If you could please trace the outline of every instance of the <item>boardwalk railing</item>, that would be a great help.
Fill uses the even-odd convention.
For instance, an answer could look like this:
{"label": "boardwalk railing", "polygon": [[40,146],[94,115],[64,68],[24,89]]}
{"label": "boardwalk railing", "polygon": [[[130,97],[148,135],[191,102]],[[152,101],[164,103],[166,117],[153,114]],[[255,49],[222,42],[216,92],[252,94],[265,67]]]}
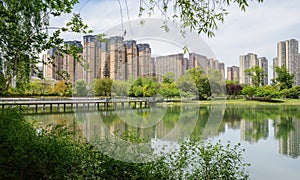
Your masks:
{"label": "boardwalk railing", "polygon": [[8,107],[20,107],[21,110],[25,111],[34,110],[33,114],[34,113],[38,113],[40,108],[42,112],[63,112],[77,110],[99,110],[101,109],[106,110],[110,108],[114,109],[119,107],[124,108],[148,107],[150,103],[154,103],[156,99],[146,98],[91,98],[87,97],[85,98],[72,98],[54,99],[32,98],[0,98],[0,106],[4,109]]}

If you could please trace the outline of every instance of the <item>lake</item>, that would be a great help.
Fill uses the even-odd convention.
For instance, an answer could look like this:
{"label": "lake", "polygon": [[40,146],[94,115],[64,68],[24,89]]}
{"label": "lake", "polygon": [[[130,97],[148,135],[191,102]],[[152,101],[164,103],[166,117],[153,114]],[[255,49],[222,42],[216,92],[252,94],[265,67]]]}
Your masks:
{"label": "lake", "polygon": [[[119,109],[107,111],[93,112],[79,112],[60,114],[45,114],[26,116],[26,119],[36,121],[37,126],[45,126],[49,124],[66,124],[76,130],[80,130],[80,134],[90,140],[97,136],[109,136],[126,142],[126,136],[129,132],[145,139],[144,145],[151,147],[158,147],[163,144],[172,149],[175,142],[179,142],[188,139],[194,141],[198,141],[202,140],[216,142],[220,140],[224,145],[229,141],[233,144],[241,143],[241,148],[245,149],[243,156],[246,162],[252,164],[248,169],[251,179],[300,179],[300,107],[295,106],[265,105],[238,106],[234,105],[227,106],[217,105],[211,106],[199,105],[160,105],[146,109]],[[134,148],[140,148],[140,146],[135,144]]]}

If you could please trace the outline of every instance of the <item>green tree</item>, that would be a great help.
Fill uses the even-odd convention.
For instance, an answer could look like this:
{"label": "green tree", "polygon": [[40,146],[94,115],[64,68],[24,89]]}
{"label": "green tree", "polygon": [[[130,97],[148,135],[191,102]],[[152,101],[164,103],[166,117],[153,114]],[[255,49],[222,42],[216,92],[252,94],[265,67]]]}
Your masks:
{"label": "green tree", "polygon": [[39,95],[44,94],[47,89],[45,87],[43,81],[39,80],[34,80],[30,82],[30,93],[31,91],[32,95],[37,95],[35,94]]}
{"label": "green tree", "polygon": [[264,85],[263,82],[263,80],[266,75],[266,73],[265,75],[263,69],[258,66],[254,66],[250,68],[245,70],[245,75],[249,77],[251,80],[252,85],[256,86],[256,87]]}
{"label": "green tree", "polygon": [[291,74],[289,73],[287,68],[286,65],[282,65],[281,67],[277,66],[275,67],[275,71],[277,75],[277,77],[275,79],[275,84],[278,84],[281,91],[282,90],[292,88],[294,81],[294,74]]}
{"label": "green tree", "polygon": [[76,96],[86,96],[88,93],[87,85],[85,81],[83,80],[77,80],[75,83],[73,89],[74,87],[74,92],[72,93]]}
{"label": "green tree", "polygon": [[225,94],[226,89],[225,88],[225,81],[220,71],[215,69],[209,69],[208,72],[208,77],[211,90],[211,92],[213,95],[217,95],[218,96],[222,94]]}
{"label": "green tree", "polygon": [[175,74],[173,72],[169,72],[164,75],[163,76],[163,83],[165,84],[169,83],[173,83],[175,80]]}
{"label": "green tree", "polygon": [[211,97],[211,88],[210,83],[208,78],[200,68],[193,68],[189,70],[188,69],[188,73],[193,79],[195,84],[198,91],[198,95],[200,100],[203,99],[207,99],[210,95]]}
{"label": "green tree", "polygon": [[163,83],[160,88],[159,90],[159,94],[162,95],[162,96],[167,98],[176,97],[176,96],[179,97],[180,95],[179,89],[177,88],[175,83],[173,82],[171,83]]}
{"label": "green tree", "polygon": [[194,98],[198,97],[198,91],[195,82],[193,78],[190,74],[187,73],[179,77],[176,81],[176,85],[179,90],[180,94],[181,97],[188,98]]}
{"label": "green tree", "polygon": [[[215,0],[201,1],[187,0],[171,1],[167,0],[163,1],[157,0],[150,0],[148,1],[143,1],[143,3],[140,3],[140,9],[139,16],[141,16],[146,13],[146,14],[151,16],[155,12],[153,11],[157,10],[162,13],[166,20],[162,26],[168,31],[168,27],[167,20],[172,19],[178,21],[183,25],[181,27],[183,34],[187,28],[187,30],[195,30],[199,34],[204,33],[208,35],[209,37],[214,36],[214,32],[218,27],[218,22],[223,22],[226,15],[228,14],[227,7],[231,5],[238,5],[241,10],[245,11],[248,4],[249,0]],[[263,2],[263,0],[255,0],[258,2]]]}
{"label": "green tree", "polygon": [[290,133],[291,132],[295,130],[294,121],[292,117],[288,116],[289,117],[280,117],[280,120],[278,120],[274,121],[274,127],[275,125],[278,129],[278,131],[276,133],[276,138],[280,139],[281,138],[285,141],[287,141],[288,137]]}
{"label": "green tree", "polygon": [[287,98],[298,99],[299,99],[300,95],[300,86],[295,86],[289,89],[283,89],[281,92],[282,95]]}
{"label": "green tree", "polygon": [[112,95],[115,96],[128,96],[129,89],[130,87],[130,83],[127,81],[115,80],[112,85]]}
{"label": "green tree", "polygon": [[95,82],[95,91],[96,95],[101,96],[111,96],[112,88],[113,80],[109,78],[105,78],[101,79],[97,79]]}
{"label": "green tree", "polygon": [[61,96],[70,96],[72,93],[72,87],[70,83],[63,80],[62,80],[57,83],[55,85],[53,89],[53,93]]}
{"label": "green tree", "polygon": [[[80,14],[74,14],[70,21],[61,27],[50,27],[50,18],[56,18],[62,15],[71,13],[73,7],[79,0],[55,0],[57,1],[49,0],[50,1],[38,0],[33,1],[25,0],[16,1],[14,0],[2,0],[0,3],[0,55],[1,53],[0,60],[0,85],[0,92],[5,91],[11,84],[14,77],[18,83],[28,83],[30,79],[30,75],[33,69],[41,76],[41,74],[36,65],[41,62],[39,54],[48,49],[54,48],[65,53],[72,54],[73,51],[66,48],[63,43],[63,39],[60,38],[60,33],[70,31],[78,33],[86,33],[87,25],[83,24],[79,15]],[[49,29],[55,31],[52,33],[48,33]]]}
{"label": "green tree", "polygon": [[257,87],[251,86],[252,85],[248,85],[244,87],[243,86],[242,94],[248,96],[250,98],[252,98],[256,95]]}
{"label": "green tree", "polygon": [[108,78],[110,77],[109,65],[108,62],[105,62],[103,73],[103,77]]}
{"label": "green tree", "polygon": [[149,97],[154,96],[159,88],[159,84],[157,81],[157,79],[149,77],[139,77],[134,81],[129,90],[129,96],[140,97]]}
{"label": "green tree", "polygon": [[279,90],[278,90],[275,88],[271,86],[266,86],[262,87],[258,87],[256,92],[255,96],[259,97],[272,98],[280,98],[280,94]]}

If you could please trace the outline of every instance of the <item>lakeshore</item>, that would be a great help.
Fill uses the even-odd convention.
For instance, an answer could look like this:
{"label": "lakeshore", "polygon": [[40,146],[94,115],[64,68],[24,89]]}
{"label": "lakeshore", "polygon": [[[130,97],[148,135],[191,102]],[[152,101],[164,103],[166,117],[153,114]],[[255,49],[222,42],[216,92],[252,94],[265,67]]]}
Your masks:
{"label": "lakeshore", "polygon": [[280,106],[291,105],[300,105],[300,99],[276,99],[272,101],[259,101],[255,100],[237,99],[226,99],[222,100],[218,99],[219,100],[207,100],[195,101],[191,101],[183,102],[185,101],[171,102],[166,102],[163,104],[172,105],[179,105],[183,104],[194,105],[227,105],[238,106],[257,105],[272,105],[276,106],[276,105]]}

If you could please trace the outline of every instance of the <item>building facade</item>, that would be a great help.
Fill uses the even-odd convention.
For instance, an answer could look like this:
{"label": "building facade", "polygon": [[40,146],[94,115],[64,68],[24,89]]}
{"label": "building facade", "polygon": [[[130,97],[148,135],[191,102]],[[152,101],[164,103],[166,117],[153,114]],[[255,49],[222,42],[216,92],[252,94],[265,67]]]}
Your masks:
{"label": "building facade", "polygon": [[239,81],[240,77],[239,79],[240,73],[240,68],[237,66],[230,66],[232,67],[227,67],[227,80],[239,82]]}
{"label": "building facade", "polygon": [[43,60],[45,63],[43,70],[44,76],[46,79],[53,80],[66,80],[73,83],[78,79],[83,79],[83,67],[81,66],[82,62],[80,57],[82,57],[82,45],[80,41],[67,41],[66,40],[65,45],[71,45],[76,46],[80,49],[79,50],[77,57],[75,57],[71,55],[63,54],[59,53],[54,49],[49,50],[46,54],[43,55]]}
{"label": "building facade", "polygon": [[263,69],[263,74],[262,85],[267,85],[268,83],[268,59],[267,61],[266,57],[261,57],[259,58],[258,59],[258,64],[259,64],[258,66]]}
{"label": "building facade", "polygon": [[239,71],[240,77],[240,84],[251,84],[251,78],[245,74],[245,70],[251,68],[255,66],[257,66],[263,69],[263,74],[262,85],[267,85],[268,83],[268,60],[264,57],[258,58],[256,54],[252,53],[248,53],[247,55],[241,55],[239,59],[240,67],[240,73]]}
{"label": "building facade", "polygon": [[[281,67],[282,65],[286,65],[290,74],[294,74],[295,75],[294,80],[294,85],[300,85],[300,74],[299,70],[300,70],[299,56],[299,52],[298,41],[295,39],[291,39],[289,40],[281,41],[277,43],[277,58],[273,60],[273,68],[277,66]],[[274,72],[274,78],[278,77],[277,76],[276,72]]]}
{"label": "building facade", "polygon": [[179,54],[164,56],[160,56],[155,58],[155,75],[160,79],[158,80],[162,80],[163,75],[170,72],[174,73],[175,77],[175,79],[180,78],[178,77],[182,75],[185,73],[186,69],[184,65],[185,63],[184,64],[185,59],[183,54],[181,53]]}
{"label": "building facade", "polygon": [[137,48],[138,66],[138,75],[139,77],[148,76],[154,76],[155,74],[154,61],[151,57],[151,49],[149,44],[137,44]]}

